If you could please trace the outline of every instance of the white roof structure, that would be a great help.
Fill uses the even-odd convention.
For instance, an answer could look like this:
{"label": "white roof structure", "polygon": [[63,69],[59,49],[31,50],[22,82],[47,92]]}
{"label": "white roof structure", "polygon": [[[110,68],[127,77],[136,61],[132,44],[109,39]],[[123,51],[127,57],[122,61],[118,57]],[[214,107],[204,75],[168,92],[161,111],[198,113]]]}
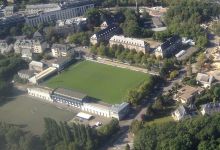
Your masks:
{"label": "white roof structure", "polygon": [[42,67],[43,67],[43,63],[41,62],[35,61],[31,61],[29,65],[33,66]]}
{"label": "white roof structure", "polygon": [[52,74],[57,71],[57,68],[53,67],[50,67],[41,72],[29,79],[29,83],[30,82],[34,84],[38,83],[41,79],[42,80]]}
{"label": "white roof structure", "polygon": [[129,44],[136,45],[141,47],[145,47],[145,43],[146,44],[144,40],[142,40],[134,38],[125,37],[121,35],[122,36],[115,35],[109,40],[112,41],[119,42],[123,44]]}
{"label": "white roof structure", "polygon": [[81,112],[79,112],[76,116],[80,118],[88,120],[92,118],[92,115]]}

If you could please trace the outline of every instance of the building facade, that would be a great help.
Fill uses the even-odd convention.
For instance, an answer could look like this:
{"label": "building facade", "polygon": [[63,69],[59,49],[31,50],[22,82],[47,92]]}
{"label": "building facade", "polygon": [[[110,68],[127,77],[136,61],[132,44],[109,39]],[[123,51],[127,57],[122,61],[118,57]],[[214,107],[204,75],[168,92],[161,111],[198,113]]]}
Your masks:
{"label": "building facade", "polygon": [[28,16],[26,19],[26,23],[31,26],[36,26],[40,24],[46,23],[55,22],[58,20],[63,20],[71,18],[78,17],[84,15],[87,10],[91,8],[94,8],[94,4],[90,2],[92,1],[87,0],[84,0],[80,1],[74,1],[67,3],[60,4],[60,8],[62,9],[53,11],[39,13],[31,16]]}
{"label": "building facade", "polygon": [[35,53],[39,54],[45,52],[43,51],[47,48],[47,44],[44,42],[42,42],[38,40],[29,40],[23,39],[25,40],[17,40],[14,45],[14,49],[15,53],[19,54],[23,54],[24,56],[29,53]]}
{"label": "building facade", "polygon": [[49,88],[43,87],[37,88],[39,87],[33,87],[31,88],[27,88],[28,94],[31,96],[36,97],[41,99],[46,100],[50,102],[54,102],[53,101],[51,97],[51,94],[53,90]]}
{"label": "building facade", "polygon": [[26,5],[25,13],[26,12],[28,14],[35,14],[41,12],[45,12],[56,11],[61,9],[59,5],[56,3],[52,3],[48,4],[42,4],[30,5]]}
{"label": "building facade", "polygon": [[201,111],[202,115],[207,115],[205,114],[210,115],[214,113],[220,112],[220,103],[206,103],[208,104],[201,105]]}
{"label": "building facade", "polygon": [[18,72],[18,76],[22,79],[28,80],[29,79],[34,76],[34,71],[32,70],[21,70],[19,71]]}
{"label": "building facade", "polygon": [[43,71],[45,68],[44,64],[41,62],[35,61],[31,61],[29,64],[29,69],[32,70],[39,72]]}
{"label": "building facade", "polygon": [[52,67],[56,67],[58,70],[59,71],[63,70],[66,66],[70,64],[70,63],[73,58],[71,57],[65,56],[67,57],[58,57],[56,61],[53,63],[52,62]]}
{"label": "building facade", "polygon": [[54,90],[51,96],[54,102],[56,102],[61,103],[66,105],[71,106],[78,108],[81,108],[83,105],[83,101],[86,100],[87,95],[83,94],[84,93],[77,92],[62,88],[58,88]]}
{"label": "building facade", "polygon": [[117,34],[118,34],[122,31],[121,30],[118,26],[112,25],[114,26],[109,26],[106,28],[102,30],[91,36],[90,41],[90,43],[94,45],[101,42],[109,42],[110,38]]}
{"label": "building facade", "polygon": [[136,52],[140,52],[144,53],[144,54],[150,50],[150,47],[148,43],[147,43],[143,40],[138,39],[134,38],[132,38],[121,36],[114,35],[109,41],[110,47],[112,47],[114,45],[123,45],[125,49],[126,48],[132,50],[134,49]]}
{"label": "building facade", "polygon": [[173,114],[171,114],[173,118],[175,121],[179,121],[189,117],[189,115],[186,108],[182,105],[180,106],[173,112],[171,113]]}
{"label": "building facade", "polygon": [[0,53],[3,54],[10,53],[13,49],[13,45],[12,44],[10,45],[9,46],[5,40],[0,40]]}
{"label": "building facade", "polygon": [[53,44],[52,48],[51,49],[53,57],[63,57],[72,56],[74,54],[74,50],[73,47],[72,47],[69,45],[57,44]]}
{"label": "building facade", "polygon": [[156,48],[155,52],[155,56],[157,57],[166,58],[164,57],[169,57],[173,55],[174,55],[180,51],[179,47],[181,46],[182,42],[181,38],[179,36],[175,35],[174,36],[168,39],[158,47]]}

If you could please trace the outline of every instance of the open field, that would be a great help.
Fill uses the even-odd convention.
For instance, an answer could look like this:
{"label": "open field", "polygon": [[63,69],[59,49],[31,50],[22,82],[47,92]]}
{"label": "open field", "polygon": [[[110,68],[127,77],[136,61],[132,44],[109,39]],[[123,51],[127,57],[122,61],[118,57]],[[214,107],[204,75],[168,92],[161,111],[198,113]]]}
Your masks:
{"label": "open field", "polygon": [[122,102],[124,97],[128,91],[130,89],[134,88],[144,81],[149,79],[149,75],[142,73],[110,66],[93,62],[88,61],[84,61],[71,66],[63,72],[55,77],[48,80],[45,84],[50,87],[53,88],[61,87],[74,90],[85,93],[87,95],[103,101],[111,104],[120,103]]}
{"label": "open field", "polygon": [[57,121],[68,121],[74,117],[76,113],[65,110],[60,109],[55,107],[54,105],[48,104],[27,96],[17,96],[19,97],[9,99],[11,100],[6,103],[1,105],[0,108],[0,120],[4,122],[14,124],[19,126],[25,130],[33,132],[35,134],[39,135],[43,133],[44,129],[44,120],[42,120],[46,117],[49,117],[54,119]]}

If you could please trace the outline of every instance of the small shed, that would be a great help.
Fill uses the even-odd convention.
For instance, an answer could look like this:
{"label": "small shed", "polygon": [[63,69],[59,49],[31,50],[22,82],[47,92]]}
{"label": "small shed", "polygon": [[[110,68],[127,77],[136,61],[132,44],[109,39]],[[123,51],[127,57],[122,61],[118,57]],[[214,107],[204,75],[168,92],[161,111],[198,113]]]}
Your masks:
{"label": "small shed", "polygon": [[89,120],[92,118],[92,115],[81,112],[80,112],[75,116],[82,119]]}

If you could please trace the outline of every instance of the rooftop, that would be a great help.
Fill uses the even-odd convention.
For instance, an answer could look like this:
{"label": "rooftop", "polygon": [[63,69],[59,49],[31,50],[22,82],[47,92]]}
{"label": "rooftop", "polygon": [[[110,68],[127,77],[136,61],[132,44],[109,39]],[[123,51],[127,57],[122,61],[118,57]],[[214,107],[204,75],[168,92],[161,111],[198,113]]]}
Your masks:
{"label": "rooftop", "polygon": [[163,50],[169,47],[175,43],[177,42],[175,41],[177,41],[181,38],[179,36],[175,35],[172,37],[167,39],[161,46],[162,50]]}
{"label": "rooftop", "polygon": [[139,39],[135,38],[131,38],[127,37],[114,35],[110,40],[110,41],[114,41],[127,44],[137,45],[143,47],[145,47],[146,43],[144,40]]}
{"label": "rooftop", "polygon": [[68,97],[74,98],[79,100],[83,100],[87,95],[83,93],[67,89],[62,88],[58,88],[56,89],[55,89],[54,93]]}

